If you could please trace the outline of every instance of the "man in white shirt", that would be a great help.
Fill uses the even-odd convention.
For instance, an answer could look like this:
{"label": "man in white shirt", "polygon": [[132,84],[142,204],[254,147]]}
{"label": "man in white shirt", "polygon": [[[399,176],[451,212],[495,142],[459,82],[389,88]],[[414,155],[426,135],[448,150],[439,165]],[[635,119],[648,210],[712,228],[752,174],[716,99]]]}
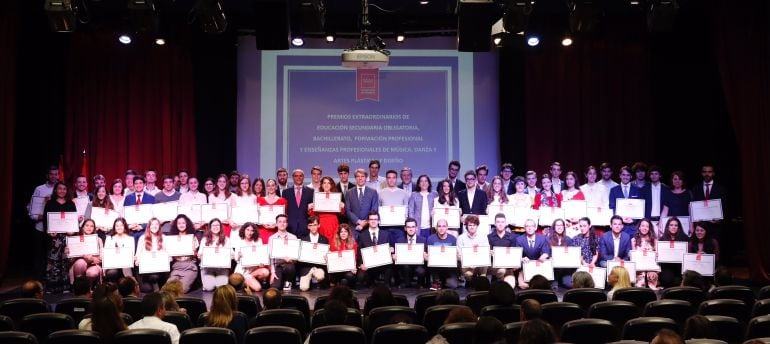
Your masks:
{"label": "man in white shirt", "polygon": [[369,176],[366,180],[366,186],[371,188],[376,191],[379,191],[384,185],[385,181],[385,177],[378,175],[380,168],[380,161],[375,159],[370,161],[369,166]]}
{"label": "man in white shirt", "polygon": [[[458,237],[457,242],[458,251],[459,250],[464,247],[471,247],[475,248],[480,247],[490,247],[487,236],[478,235],[477,229],[480,223],[479,218],[474,215],[470,215],[465,218],[466,231]],[[465,279],[466,283],[471,283],[470,282],[474,276],[486,276],[487,271],[487,267],[478,267],[476,268],[462,268],[462,272]]]}
{"label": "man in white shirt", "polygon": [[600,172],[602,177],[600,181],[596,182],[604,186],[609,196],[609,190],[618,185],[612,178],[613,172],[612,167],[609,163],[605,162],[600,165]]}
{"label": "man in white shirt", "polygon": [[525,192],[529,195],[532,200],[534,200],[535,196],[540,192],[540,190],[537,186],[537,174],[535,171],[529,170],[531,171],[527,171],[526,176],[527,187],[526,187]]}
{"label": "man in white shirt", "polygon": [[[396,186],[397,178],[397,174],[395,170],[388,170],[386,173],[386,187],[378,191],[379,203],[380,207],[401,206],[406,210],[408,203],[410,194]],[[393,244],[401,238],[405,236],[404,231],[402,226],[382,226],[382,229],[390,232],[391,245]]]}
{"label": "man in white shirt", "polygon": [[138,173],[132,169],[128,169],[125,173],[124,175],[125,185],[124,192],[124,196],[134,192],[134,185],[133,180]]}
{"label": "man in white shirt", "polygon": [[409,194],[413,192],[418,191],[417,185],[412,181],[413,176],[411,168],[406,166],[401,169],[400,173],[401,183],[397,186]]}
{"label": "man in white shirt", "polygon": [[[291,290],[296,272],[295,261],[291,259],[286,259],[274,258],[272,261],[272,273],[270,279],[270,284],[272,288],[278,289],[282,286],[284,290]],[[287,231],[288,225],[288,216],[281,214],[276,217],[276,224],[277,232],[270,236],[268,243],[271,245],[274,239],[284,240],[287,239],[298,239],[295,235]]]}
{"label": "man in white shirt", "polygon": [[168,333],[171,339],[171,344],[179,344],[180,333],[175,325],[162,320],[165,315],[166,311],[164,304],[162,295],[157,292],[153,292],[144,296],[141,305],[141,309],[144,316],[141,320],[139,320],[128,326],[128,330],[141,329],[154,329],[164,331]]}
{"label": "man in white shirt", "polygon": [[660,182],[661,172],[660,167],[654,165],[649,168],[649,174],[650,182],[645,184],[641,191],[646,203],[645,204],[645,217],[657,222],[660,218],[661,212],[663,208],[663,202],[666,197],[666,193],[670,191],[667,186]]}
{"label": "man in white shirt", "polygon": [[43,221],[44,217],[43,210],[46,202],[51,199],[54,186],[59,179],[59,170],[58,166],[52,165],[48,167],[47,175],[47,179],[45,183],[35,188],[27,206],[28,214],[34,225],[35,230],[33,236],[34,272],[36,278],[41,279],[45,276],[46,246],[47,238],[45,234],[44,223]]}
{"label": "man in white shirt", "polygon": [[154,196],[161,191],[160,190],[156,185],[157,177],[157,172],[153,169],[148,169],[145,174],[145,176],[146,182],[144,191],[149,194],[153,195]]}
{"label": "man in white shirt", "polygon": [[76,179],[75,186],[75,197],[87,197],[91,199],[87,189],[88,186],[87,177],[83,175],[79,175]]}
{"label": "man in white shirt", "polygon": [[321,180],[322,174],[322,169],[320,166],[316,165],[311,168],[311,182],[307,186],[311,188],[317,193],[320,189]]}

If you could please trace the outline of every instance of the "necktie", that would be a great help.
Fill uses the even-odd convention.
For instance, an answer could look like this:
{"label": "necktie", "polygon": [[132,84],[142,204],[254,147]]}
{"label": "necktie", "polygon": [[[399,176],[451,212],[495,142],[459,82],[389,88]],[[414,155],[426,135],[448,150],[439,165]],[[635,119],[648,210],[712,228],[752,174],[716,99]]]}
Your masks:
{"label": "necktie", "polygon": [[295,193],[296,203],[299,208],[300,204],[301,192],[301,188],[297,187]]}
{"label": "necktie", "polygon": [[375,245],[377,242],[377,237],[376,232],[372,232],[372,240]]}
{"label": "necktie", "polygon": [[363,193],[364,195],[363,188],[358,188],[358,197],[360,202],[363,198]]}
{"label": "necktie", "polygon": [[628,198],[628,187],[629,186],[625,185],[623,187],[624,198]]}
{"label": "necktie", "polygon": [[137,205],[141,205],[141,194],[137,194]]}
{"label": "necktie", "polygon": [[530,248],[534,248],[534,242],[533,240],[529,240],[529,244]]}
{"label": "necktie", "polygon": [[708,200],[710,199],[710,183],[706,183],[705,199]]}
{"label": "necktie", "polygon": [[410,238],[409,243],[409,244],[413,244],[414,242],[414,238]]}

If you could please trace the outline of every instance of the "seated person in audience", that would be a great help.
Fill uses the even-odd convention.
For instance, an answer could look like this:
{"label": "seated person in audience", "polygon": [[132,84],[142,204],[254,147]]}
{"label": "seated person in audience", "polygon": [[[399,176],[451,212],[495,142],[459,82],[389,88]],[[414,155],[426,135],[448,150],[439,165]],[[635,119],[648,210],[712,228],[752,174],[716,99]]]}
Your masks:
{"label": "seated person in audience", "polygon": [[611,219],[610,231],[605,233],[599,240],[599,263],[601,267],[607,267],[607,261],[616,260],[614,261],[629,260],[629,252],[631,249],[631,237],[623,231],[623,221],[621,217],[615,214]]}
{"label": "seated person in audience", "polygon": [[[432,267],[430,271],[433,281],[433,285],[430,290],[438,290],[443,287],[456,288],[458,284],[457,277],[457,267],[448,267],[444,268],[440,267]],[[448,223],[444,218],[437,221],[436,229],[436,233],[431,235],[426,241],[424,257],[427,262],[428,259],[428,246],[456,246],[456,238],[448,234]]]}
{"label": "seated person in audience", "polygon": [[[326,274],[326,269],[324,265],[305,263],[298,263],[298,267],[300,279],[299,287],[301,291],[305,291],[309,290],[313,279],[319,284],[324,281]],[[301,240],[315,244],[323,244],[330,245],[327,237],[319,233],[319,218],[315,215],[310,215],[308,218],[308,234],[300,238]]]}
{"label": "seated person in audience", "polygon": [[[273,288],[278,288],[283,287],[284,290],[291,290],[295,276],[295,261],[291,259],[287,259],[273,258],[272,263],[270,285]],[[267,242],[271,242],[275,239],[283,240],[286,239],[298,239],[295,235],[287,231],[288,225],[288,219],[287,215],[281,214],[276,217],[276,225],[277,231],[270,238]]]}
{"label": "seated person in audience", "polygon": [[236,272],[230,275],[228,279],[228,285],[233,287],[237,295],[251,295],[251,292],[249,288],[246,288],[245,277],[241,274]]}
{"label": "seated person in audience", "polygon": [[84,276],[80,276],[75,279],[73,283],[73,292],[75,297],[82,298],[91,298],[91,288],[92,284],[91,280]]}
{"label": "seated person in audience", "polygon": [[83,330],[94,331],[99,334],[102,343],[111,343],[113,336],[117,333],[128,329],[120,315],[120,311],[114,301],[107,297],[102,296],[92,300],[90,310],[91,312],[90,317],[83,319],[78,325],[78,329]]}
{"label": "seated person in audience", "polygon": [[[463,307],[453,309],[448,313],[443,325],[451,324],[456,323],[476,323],[476,317],[470,309]],[[439,334],[437,334],[429,340],[426,344],[441,344],[448,343],[445,337]]]}
{"label": "seated person in audience", "polygon": [[491,284],[488,294],[489,305],[510,306],[514,304],[515,300],[515,293],[513,287],[509,284],[502,281],[496,281]]}
{"label": "seated person in audience", "polygon": [[653,344],[683,344],[684,342],[680,336],[674,331],[669,329],[661,329],[653,339],[650,343]]}
{"label": "seated person in audience", "polygon": [[141,307],[144,316],[142,319],[135,322],[128,327],[130,329],[156,329],[164,331],[170,335],[172,344],[179,344],[180,333],[175,325],[162,320],[165,315],[166,310],[164,304],[162,295],[157,292],[147,294],[143,297]]}
{"label": "seated person in audience", "polygon": [[[551,254],[551,248],[546,237],[542,235],[537,234],[537,225],[534,220],[530,219],[525,221],[525,235],[519,236],[516,240],[516,246],[523,248],[522,259],[523,264],[527,263],[531,260],[536,260],[542,262],[549,258]],[[522,271],[519,275],[518,280],[518,284],[521,289],[528,289],[529,285]]]}
{"label": "seated person in audience", "polygon": [[377,285],[379,286],[374,287],[372,291],[370,296],[367,301],[368,308],[367,311],[378,307],[391,306],[396,306],[396,302],[390,289],[386,286],[382,285]]}
{"label": "seated person in audience", "polygon": [[263,305],[265,310],[276,309],[280,309],[282,302],[282,296],[281,291],[276,288],[268,288],[263,294]]}
{"label": "seated person in audience", "polygon": [[729,269],[723,266],[716,267],[714,274],[714,282],[712,288],[730,285],[734,285],[734,281],[733,276]]}
{"label": "seated person in audience", "polygon": [[118,284],[118,290],[120,295],[125,298],[130,297],[138,298],[140,294],[139,286],[136,280],[133,276],[126,276],[128,277],[123,277],[119,279]]}
{"label": "seated person in audience", "polygon": [[710,323],[709,319],[703,315],[698,314],[690,316],[686,319],[683,330],[683,334],[682,338],[686,340],[695,339],[701,339],[712,338],[716,335],[714,327]]}
{"label": "seated person in audience", "polygon": [[540,319],[537,319],[528,321],[522,326],[518,343],[529,344],[549,344],[556,343],[556,336],[554,331],[550,324]]}
{"label": "seated person in audience", "polygon": [[436,295],[435,305],[460,305],[460,298],[458,293],[453,289],[441,289]]}
{"label": "seated person in audience", "polygon": [[573,285],[572,288],[595,288],[595,284],[592,277],[588,272],[582,271],[576,271],[572,276],[572,281]]}
{"label": "seated person in audience", "polygon": [[[377,246],[385,244],[390,244],[390,232],[380,230],[379,225],[380,217],[376,211],[370,211],[367,217],[367,228],[359,233],[358,241],[357,245],[359,249],[359,257],[362,249],[369,247]],[[358,260],[362,262],[359,266],[357,279],[360,283],[359,286],[364,287],[369,287],[373,286],[378,277],[381,276],[385,284],[389,284],[392,272],[392,266],[387,265],[370,268],[363,264],[363,259]],[[391,247],[387,248],[392,251]]]}
{"label": "seated person in audience", "polygon": [[552,285],[550,281],[548,279],[541,275],[536,275],[532,277],[532,278],[529,282],[529,286],[531,289],[542,290],[550,290]]}
{"label": "seated person in audience", "polygon": [[619,289],[628,288],[632,287],[632,286],[628,271],[622,266],[614,266],[608,276],[608,285],[613,288],[607,293],[607,297],[610,302],[613,298],[614,292]]}
{"label": "seated person in audience", "polygon": [[166,292],[167,292],[175,298],[183,297],[184,295],[183,285],[181,281],[179,280],[170,280],[165,283],[161,289],[161,291]]}
{"label": "seated person in audience", "polygon": [[[324,311],[323,315],[325,324],[326,326],[339,325],[345,325],[347,314],[347,308],[344,303],[343,303],[338,300],[328,300],[324,305]],[[311,342],[312,332],[306,339],[304,343],[307,344]]]}
{"label": "seated person in audience", "polygon": [[696,271],[686,270],[682,275],[682,279],[681,286],[694,287],[699,289],[705,291],[707,290],[705,281],[702,275]]}
{"label": "seated person in audience", "polygon": [[491,283],[487,277],[476,276],[471,280],[469,285],[472,290],[477,291],[488,291],[490,288]]}
{"label": "seated person in audience", "polygon": [[506,342],[504,335],[504,328],[502,323],[496,318],[488,316],[481,316],[477,322],[473,332],[473,344],[505,344]]}
{"label": "seated person in audience", "polygon": [[42,299],[45,293],[43,285],[40,281],[34,280],[29,280],[22,285],[21,293],[21,297],[26,298],[31,298]]}
{"label": "seated person in audience", "polygon": [[[419,265],[399,265],[393,268],[397,269],[400,276],[401,282],[400,288],[408,288],[426,285],[426,268],[424,264]],[[424,244],[427,239],[417,234],[417,221],[413,218],[406,218],[404,227],[406,233],[405,237],[399,238],[396,241],[397,244]],[[393,255],[393,260],[396,261],[397,257],[395,253]],[[413,283],[415,276],[417,280],[417,284]]]}
{"label": "seated person in audience", "polygon": [[163,298],[164,306],[167,312],[169,311],[178,312],[182,312],[186,313],[186,309],[180,307],[176,301],[176,299],[173,295],[172,293],[166,291],[162,291],[160,292]]}
{"label": "seated person in audience", "polygon": [[[465,247],[489,247],[488,237],[478,234],[478,227],[480,222],[478,217],[474,215],[468,215],[465,219],[466,231],[457,238],[457,245],[458,249]],[[463,277],[465,278],[465,281],[470,282],[474,276],[486,276],[488,266],[472,268],[462,268]]]}
{"label": "seated person in audience", "polygon": [[359,307],[358,300],[354,295],[352,290],[348,286],[344,285],[338,285],[331,289],[329,293],[329,300],[338,300],[342,302],[349,308],[353,308],[358,309]]}
{"label": "seated person in audience", "polygon": [[241,313],[237,312],[237,307],[238,303],[235,291],[233,287],[229,285],[218,286],[213,295],[210,309],[205,320],[205,326],[213,327],[228,328],[236,333],[237,343],[241,343],[248,326],[247,319]]}
{"label": "seated person in audience", "polygon": [[[508,224],[505,216],[502,212],[495,215],[494,222],[495,230],[487,236],[490,245],[490,249],[494,249],[496,247],[515,247],[517,235],[512,233],[507,230]],[[516,279],[514,276],[515,269],[510,269],[500,268],[498,269],[490,268],[493,272],[495,278],[500,281],[504,281],[509,284],[512,288],[516,288]]]}
{"label": "seated person in audience", "polygon": [[541,304],[537,300],[531,299],[526,299],[521,302],[520,321],[527,321],[531,320],[540,319],[542,315],[542,311]]}

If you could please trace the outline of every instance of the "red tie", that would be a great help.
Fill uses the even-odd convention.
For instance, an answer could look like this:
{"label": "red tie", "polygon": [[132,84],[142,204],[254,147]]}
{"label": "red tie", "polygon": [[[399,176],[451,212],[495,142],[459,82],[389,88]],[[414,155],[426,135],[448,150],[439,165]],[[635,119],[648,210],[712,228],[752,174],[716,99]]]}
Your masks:
{"label": "red tie", "polygon": [[141,205],[141,194],[137,194],[137,205]]}
{"label": "red tie", "polygon": [[706,183],[705,199],[708,200],[710,199],[710,183]]}
{"label": "red tie", "polygon": [[296,190],[295,196],[296,200],[296,203],[298,207],[300,206],[301,188],[295,188]]}

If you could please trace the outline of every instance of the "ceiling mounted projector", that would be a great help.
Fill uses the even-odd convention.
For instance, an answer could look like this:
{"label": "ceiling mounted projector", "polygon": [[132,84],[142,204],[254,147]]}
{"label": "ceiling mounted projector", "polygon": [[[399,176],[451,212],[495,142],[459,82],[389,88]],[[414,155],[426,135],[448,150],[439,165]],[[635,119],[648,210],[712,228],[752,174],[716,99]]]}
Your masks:
{"label": "ceiling mounted projector", "polygon": [[347,68],[366,69],[379,69],[388,65],[390,52],[386,50],[384,41],[378,36],[370,37],[369,29],[370,25],[368,18],[368,0],[362,0],[362,29],[358,42],[352,47],[344,51],[341,56],[342,66]]}

